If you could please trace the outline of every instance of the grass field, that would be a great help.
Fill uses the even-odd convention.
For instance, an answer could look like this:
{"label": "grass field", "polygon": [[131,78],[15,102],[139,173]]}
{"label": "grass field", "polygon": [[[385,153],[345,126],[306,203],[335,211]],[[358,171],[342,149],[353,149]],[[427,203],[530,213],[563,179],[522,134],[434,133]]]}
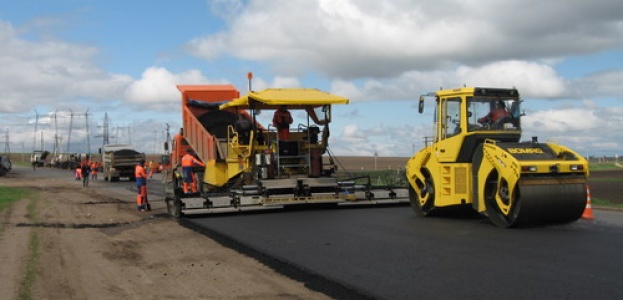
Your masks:
{"label": "grass field", "polygon": [[0,211],[3,211],[7,207],[13,202],[24,198],[28,196],[29,191],[25,189],[6,187],[0,186]]}

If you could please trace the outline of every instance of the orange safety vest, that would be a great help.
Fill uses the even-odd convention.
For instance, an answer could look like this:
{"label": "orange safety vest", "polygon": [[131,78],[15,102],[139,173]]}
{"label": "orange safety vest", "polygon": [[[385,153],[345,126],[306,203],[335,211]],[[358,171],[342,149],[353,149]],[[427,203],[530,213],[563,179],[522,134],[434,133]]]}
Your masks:
{"label": "orange safety vest", "polygon": [[135,178],[147,178],[148,176],[146,172],[145,171],[144,167],[140,165],[137,165],[135,169]]}
{"label": "orange safety vest", "polygon": [[274,112],[273,121],[273,125],[278,128],[288,128],[289,126],[293,121],[293,120],[289,111],[284,111],[278,110]]}
{"label": "orange safety vest", "polygon": [[182,167],[191,167],[194,165],[192,164],[197,164],[203,167],[204,165],[204,164],[196,159],[190,154],[187,154],[183,156],[181,162]]}

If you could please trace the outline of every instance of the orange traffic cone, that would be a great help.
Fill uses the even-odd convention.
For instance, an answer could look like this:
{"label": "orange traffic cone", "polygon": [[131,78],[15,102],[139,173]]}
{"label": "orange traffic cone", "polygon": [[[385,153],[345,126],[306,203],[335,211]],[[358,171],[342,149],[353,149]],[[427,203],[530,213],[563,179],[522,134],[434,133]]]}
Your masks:
{"label": "orange traffic cone", "polygon": [[594,218],[593,211],[592,213],[591,196],[589,187],[588,185],[586,186],[587,192],[587,201],[585,209],[582,215],[582,218],[585,219],[593,220]]}

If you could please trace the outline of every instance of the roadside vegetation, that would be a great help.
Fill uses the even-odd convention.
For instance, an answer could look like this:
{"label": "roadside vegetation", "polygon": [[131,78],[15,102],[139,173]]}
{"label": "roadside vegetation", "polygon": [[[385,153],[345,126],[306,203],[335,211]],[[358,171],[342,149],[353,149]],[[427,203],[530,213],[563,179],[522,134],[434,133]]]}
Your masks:
{"label": "roadside vegetation", "polygon": [[24,198],[28,196],[30,192],[25,189],[6,187],[0,186],[0,212],[5,210],[10,204],[16,201]]}
{"label": "roadside vegetation", "polygon": [[[25,267],[24,277],[21,280],[17,299],[21,300],[26,300],[33,299],[33,290],[36,279],[40,253],[39,244],[39,230],[36,226],[31,228],[28,249],[28,255]],[[27,216],[33,223],[38,222],[39,218],[37,207],[37,201],[32,192],[25,189],[0,186],[0,212],[4,212],[9,208],[11,204],[17,201],[30,198],[30,202],[27,207]],[[0,235],[4,232],[4,223],[0,227]]]}
{"label": "roadside vegetation", "polygon": [[[40,253],[39,242],[39,228],[34,226],[31,230],[29,243],[28,256],[26,264],[26,269],[22,281],[21,279],[18,297],[19,300],[28,300],[33,299],[33,294],[35,282],[37,277]],[[32,223],[36,223],[39,222],[39,217],[37,207],[37,200],[31,200],[27,207],[27,214]]]}
{"label": "roadside vegetation", "polygon": [[589,166],[589,170],[592,171],[596,171],[615,170],[620,170],[621,168],[622,167],[614,163],[590,163]]}

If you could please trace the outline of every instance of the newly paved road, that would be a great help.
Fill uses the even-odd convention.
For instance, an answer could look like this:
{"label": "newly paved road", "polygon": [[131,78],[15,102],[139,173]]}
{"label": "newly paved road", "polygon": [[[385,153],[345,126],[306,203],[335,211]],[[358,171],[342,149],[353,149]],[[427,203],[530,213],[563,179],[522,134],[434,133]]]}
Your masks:
{"label": "newly paved road", "polygon": [[215,215],[183,219],[182,223],[201,230],[229,245],[271,264],[277,269],[307,282],[309,286],[323,291],[338,298],[425,299],[620,299],[623,295],[623,216],[617,212],[595,211],[596,221],[581,220],[569,225],[522,229],[498,229],[484,219],[422,218],[415,215],[408,206],[376,208],[292,211],[245,214]]}

